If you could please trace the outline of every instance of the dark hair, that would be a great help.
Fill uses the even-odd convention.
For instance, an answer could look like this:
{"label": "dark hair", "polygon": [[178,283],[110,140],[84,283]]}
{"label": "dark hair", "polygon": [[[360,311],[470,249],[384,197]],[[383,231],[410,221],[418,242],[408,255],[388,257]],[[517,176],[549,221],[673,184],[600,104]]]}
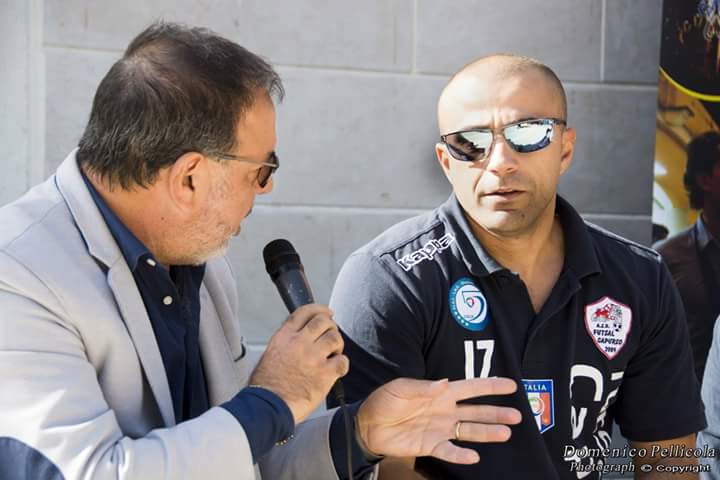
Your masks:
{"label": "dark hair", "polygon": [[683,179],[684,186],[689,196],[690,207],[698,210],[703,208],[704,202],[704,192],[697,183],[697,177],[700,175],[707,175],[711,174],[714,167],[720,159],[720,132],[710,131],[694,138],[688,145],[687,150],[687,164]]}
{"label": "dark hair", "polygon": [[124,189],[152,184],[161,169],[171,165],[184,153],[192,151],[207,153],[230,151],[236,146],[236,126],[241,117],[262,91],[282,99],[284,92],[280,77],[267,62],[244,48],[203,28],[194,28],[174,23],[156,22],[133,39],[121,59],[114,64],[101,82],[96,92],[87,126],[79,143],[77,154],[78,163],[113,186],[118,184]]}

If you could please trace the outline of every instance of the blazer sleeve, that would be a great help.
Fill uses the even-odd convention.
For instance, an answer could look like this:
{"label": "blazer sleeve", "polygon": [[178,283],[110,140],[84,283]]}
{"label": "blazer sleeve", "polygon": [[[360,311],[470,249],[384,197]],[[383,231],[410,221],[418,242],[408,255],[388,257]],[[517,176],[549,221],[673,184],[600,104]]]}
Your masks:
{"label": "blazer sleeve", "polygon": [[[331,454],[329,442],[329,429],[335,410],[324,411],[308,419],[296,427],[293,437],[284,444],[275,446],[263,457],[258,461],[258,468],[263,479],[272,480],[297,480],[301,479],[314,480],[338,480]],[[232,317],[236,319],[240,317],[239,304],[235,288],[235,276],[231,265],[225,256],[225,269],[221,272],[225,279],[220,282],[217,289],[212,289],[219,291],[222,285],[232,285],[232,288],[225,288],[233,313]]]}
{"label": "blazer sleeve", "polygon": [[170,428],[158,428],[141,436],[124,433],[106,400],[97,377],[98,373],[86,356],[83,339],[63,310],[62,304],[40,279],[4,253],[0,253],[0,478],[27,480],[40,478],[61,479],[197,479],[230,478],[243,480],[255,478],[250,448],[242,427],[229,412],[219,407],[212,408],[203,415]]}
{"label": "blazer sleeve", "polygon": [[319,480],[338,480],[331,455],[329,441],[329,429],[335,410],[334,409],[309,419],[297,426],[293,438],[283,445],[277,445],[258,462],[263,479],[292,480],[308,479]]}

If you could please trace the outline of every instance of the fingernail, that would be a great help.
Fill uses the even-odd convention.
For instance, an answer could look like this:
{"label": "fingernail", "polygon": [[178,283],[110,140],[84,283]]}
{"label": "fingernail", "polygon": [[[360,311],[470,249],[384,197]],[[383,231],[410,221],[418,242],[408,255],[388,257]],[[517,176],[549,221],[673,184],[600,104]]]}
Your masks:
{"label": "fingernail", "polygon": [[477,463],[480,461],[480,457],[478,453],[473,451],[474,452],[468,452],[467,457],[466,455],[468,463],[472,464],[473,463]]}

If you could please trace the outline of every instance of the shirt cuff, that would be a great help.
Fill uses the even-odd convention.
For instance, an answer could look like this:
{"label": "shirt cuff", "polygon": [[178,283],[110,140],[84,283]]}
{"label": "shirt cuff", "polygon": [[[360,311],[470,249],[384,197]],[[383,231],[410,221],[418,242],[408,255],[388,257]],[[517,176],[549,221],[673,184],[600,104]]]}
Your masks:
{"label": "shirt cuff", "polygon": [[264,456],[276,443],[288,439],[294,432],[295,425],[293,415],[286,403],[277,395],[271,391],[260,387],[246,387],[230,400],[220,406],[226,409],[234,416],[244,429],[251,451],[254,463]]}
{"label": "shirt cuff", "polygon": [[[343,416],[342,408],[338,408],[335,413],[332,420],[329,432],[329,440],[332,460],[336,471],[340,479],[344,480],[348,478],[347,465],[347,451],[345,431],[346,432]],[[354,477],[359,478],[371,471],[374,466],[379,460],[368,460],[365,456],[357,440],[355,429],[355,418],[362,403],[361,400],[346,406],[349,415],[351,431],[350,436],[351,443],[350,447],[352,454],[352,468]]]}

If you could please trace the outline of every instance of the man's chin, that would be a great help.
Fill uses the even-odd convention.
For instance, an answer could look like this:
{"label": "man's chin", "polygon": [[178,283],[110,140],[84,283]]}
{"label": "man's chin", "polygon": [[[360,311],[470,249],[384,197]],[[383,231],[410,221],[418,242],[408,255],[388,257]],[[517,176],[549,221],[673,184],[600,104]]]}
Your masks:
{"label": "man's chin", "polygon": [[190,255],[183,259],[185,265],[199,266],[204,264],[213,259],[226,255],[228,250],[231,237],[228,237],[221,245],[210,250],[197,252]]}
{"label": "man's chin", "polygon": [[522,229],[524,221],[523,215],[517,211],[498,211],[484,212],[472,214],[472,218],[474,222],[483,229],[491,233],[505,235],[514,233]]}
{"label": "man's chin", "polygon": [[226,243],[225,245],[210,252],[199,255],[190,262],[192,265],[197,266],[203,265],[209,261],[226,255],[228,249],[228,245]]}

